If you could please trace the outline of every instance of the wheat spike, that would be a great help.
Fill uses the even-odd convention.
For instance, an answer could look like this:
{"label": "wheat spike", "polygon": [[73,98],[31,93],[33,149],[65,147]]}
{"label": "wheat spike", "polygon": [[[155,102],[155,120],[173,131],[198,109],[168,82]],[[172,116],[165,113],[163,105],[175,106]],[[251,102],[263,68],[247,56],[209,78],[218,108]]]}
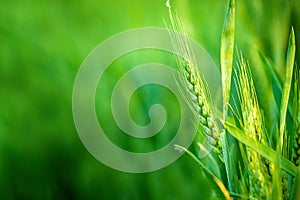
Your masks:
{"label": "wheat spike", "polygon": [[184,78],[184,83],[183,83],[186,87],[193,109],[197,116],[199,120],[201,127],[206,135],[211,146],[215,147],[215,152],[219,155],[221,155],[222,149],[222,145],[220,141],[220,136],[219,132],[218,127],[212,113],[212,107],[206,84],[197,69],[192,63],[192,62],[182,58],[182,62],[179,61],[179,67],[181,68],[182,74]]}
{"label": "wheat spike", "polygon": [[300,71],[298,68],[298,72],[296,69],[295,71],[294,86],[294,90],[293,109],[293,120],[294,128],[293,126],[294,132],[294,136],[292,154],[292,159],[295,165],[298,166],[300,165],[300,93],[299,95],[300,87]]}
{"label": "wheat spike", "polygon": [[171,34],[174,46],[180,54],[177,58],[179,69],[182,75],[182,85],[184,86],[186,95],[189,103],[191,104],[192,109],[197,117],[199,121],[200,127],[206,135],[210,145],[211,145],[222,160],[222,145],[220,139],[220,132],[216,120],[213,116],[212,111],[212,106],[210,94],[206,83],[204,79],[199,72],[196,66],[193,52],[190,46],[190,43],[185,33],[183,25],[181,21],[176,15],[172,13],[170,4],[168,1],[167,6],[169,9],[169,15],[172,27],[172,29],[185,36],[184,38],[176,34]]}
{"label": "wheat spike", "polygon": [[[241,104],[242,117],[243,125],[244,132],[251,138],[256,140],[263,144],[268,145],[268,140],[265,133],[262,114],[259,107],[255,90],[254,85],[249,67],[244,58],[240,55],[239,67],[235,74],[238,76],[237,85],[239,93],[239,97]],[[250,148],[247,147],[246,150],[247,161],[249,176],[249,195],[256,198],[263,199],[267,198],[270,194],[271,183],[270,164],[256,152]]]}

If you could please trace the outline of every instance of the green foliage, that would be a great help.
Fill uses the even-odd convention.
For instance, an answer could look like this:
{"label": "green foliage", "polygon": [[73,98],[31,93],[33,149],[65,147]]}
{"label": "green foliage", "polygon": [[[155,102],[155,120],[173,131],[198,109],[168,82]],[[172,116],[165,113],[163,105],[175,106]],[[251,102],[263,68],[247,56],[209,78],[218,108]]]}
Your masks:
{"label": "green foliage", "polygon": [[[12,0],[1,1],[0,12],[0,178],[0,199],[204,199],[216,199],[217,195],[223,200],[229,193],[232,198],[254,199],[249,196],[248,185],[249,181],[246,163],[247,159],[246,149],[251,149],[271,163],[275,163],[272,188],[280,188],[281,180],[287,174],[290,199],[298,199],[300,190],[299,159],[299,102],[299,76],[291,80],[292,57],[295,46],[299,47],[300,1],[275,0],[271,1],[231,1],[226,15],[226,1],[185,0],[171,1],[184,23],[189,34],[205,47],[224,75],[224,106],[232,109],[223,121],[228,133],[222,135],[224,152],[223,163],[213,154],[206,161],[199,159],[204,166],[200,167],[184,156],[170,166],[157,172],[146,174],[127,174],[118,172],[103,165],[89,155],[79,139],[73,123],[71,107],[71,99],[73,84],[77,70],[88,53],[100,42],[119,32],[133,28],[149,26],[165,27],[161,18],[168,19],[168,11],[161,0],[95,1],[63,1]],[[115,82],[131,66],[152,62],[164,63],[176,67],[176,61],[172,55],[165,53],[153,53],[145,52],[123,56],[130,56],[116,61],[105,74],[103,81],[106,87],[99,87],[96,96],[96,108],[99,120],[104,126],[113,142],[128,150],[144,152],[161,147],[170,140],[177,127],[179,113],[174,113],[178,105],[173,95],[159,89],[150,87],[139,90],[135,95],[130,109],[133,117],[139,124],[146,124],[148,120],[148,106],[158,102],[164,105],[170,117],[166,127],[162,134],[143,143],[127,136],[116,126],[111,115],[109,101],[101,96],[110,96]],[[267,134],[270,138],[270,144],[263,144],[247,136],[242,128],[241,111],[233,85],[231,72],[234,67],[234,46],[242,50],[244,57],[248,60]],[[283,140],[291,140],[287,145],[293,154],[286,156],[278,155],[277,148],[280,129],[283,133]],[[295,38],[294,42],[285,58],[291,24],[293,25]],[[299,62],[300,51],[295,51],[295,61]],[[207,161],[215,159],[214,164],[207,168]],[[293,107],[290,99],[298,99]],[[210,174],[211,169],[220,172]],[[295,90],[287,91],[293,85]],[[158,95],[153,98],[153,91]],[[285,72],[289,73],[285,80]],[[233,42],[233,27],[235,33]],[[220,40],[222,45],[220,53]]]}
{"label": "green foliage", "polygon": [[[261,109],[259,98],[257,95],[253,76],[248,63],[242,55],[239,56],[238,68],[235,74],[235,83],[234,91],[237,93],[231,93],[231,86],[233,62],[234,58],[235,16],[235,2],[229,0],[222,33],[221,42],[221,60],[223,103],[223,125],[233,138],[230,138],[224,130],[220,133],[222,152],[225,170],[220,172],[225,174],[226,179],[219,179],[227,188],[232,197],[263,199],[290,199],[294,193],[296,182],[293,177],[297,176],[297,168],[291,161],[297,161],[298,149],[293,149],[293,146],[298,148],[298,137],[297,133],[298,129],[297,125],[299,106],[297,97],[299,92],[298,87],[298,77],[294,78],[295,88],[294,94],[291,95],[291,90],[296,50],[296,43],[294,29],[291,29],[287,53],[284,81],[282,81],[270,59],[266,57],[264,53],[256,48],[257,52],[252,51],[252,55],[257,55],[253,58],[261,60],[255,63],[261,63],[266,72],[270,74],[271,78],[276,81],[274,85],[281,94],[281,103],[278,107],[278,95],[269,90],[265,93],[272,98],[263,98],[267,104],[275,104],[275,118],[269,119]],[[289,104],[290,99],[295,96],[296,105],[293,110]],[[291,130],[287,124],[293,124],[297,128],[294,128],[295,134],[286,133]],[[212,172],[209,168],[204,168],[210,163],[203,164],[198,160],[204,170]],[[267,124],[275,120],[279,126]],[[198,159],[188,151],[188,154],[196,160]],[[290,114],[295,121],[292,123],[288,114]],[[232,118],[228,113],[228,106],[231,110]],[[191,74],[182,72],[185,79],[189,80],[185,74]],[[290,154],[293,150],[293,159],[292,160]],[[222,168],[223,163],[219,163],[219,167]],[[229,106],[232,101],[234,106]],[[177,31],[177,27],[173,26]],[[183,45],[179,41],[179,45]]]}

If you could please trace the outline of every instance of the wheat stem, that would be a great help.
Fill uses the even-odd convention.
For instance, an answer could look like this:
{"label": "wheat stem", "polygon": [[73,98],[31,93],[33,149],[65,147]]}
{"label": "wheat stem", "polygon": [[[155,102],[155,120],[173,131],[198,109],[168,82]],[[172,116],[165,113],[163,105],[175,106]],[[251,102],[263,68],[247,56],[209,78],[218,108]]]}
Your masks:
{"label": "wheat stem", "polygon": [[284,137],[286,122],[286,115],[289,97],[291,85],[293,70],[295,55],[296,48],[295,43],[295,37],[293,27],[292,27],[289,40],[289,45],[287,55],[286,67],[286,71],[284,85],[282,98],[281,102],[280,117],[280,143],[281,151],[283,150],[284,142]]}

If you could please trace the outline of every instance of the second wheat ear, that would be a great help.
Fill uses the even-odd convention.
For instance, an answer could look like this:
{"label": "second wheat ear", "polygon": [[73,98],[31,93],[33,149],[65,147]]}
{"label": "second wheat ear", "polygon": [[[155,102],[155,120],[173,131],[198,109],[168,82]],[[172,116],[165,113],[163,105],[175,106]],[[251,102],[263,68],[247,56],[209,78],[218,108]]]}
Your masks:
{"label": "second wheat ear", "polygon": [[[262,114],[258,104],[258,102],[252,78],[251,72],[247,63],[241,54],[240,59],[238,65],[238,69],[236,73],[237,81],[237,85],[241,107],[243,127],[243,131],[251,138],[255,140],[260,142],[261,144],[268,145],[267,137],[265,132]],[[249,190],[250,196],[259,198],[264,199],[271,195],[271,185],[272,169],[274,166],[268,162],[261,156],[251,148],[247,147],[246,150],[246,164],[248,169],[249,177]]]}
{"label": "second wheat ear", "polygon": [[293,109],[294,113],[293,118],[293,129],[294,131],[292,145],[293,146],[292,153],[292,159],[295,165],[298,166],[300,165],[300,93],[299,95],[300,87],[300,70],[299,68],[295,70],[294,83],[294,90]]}

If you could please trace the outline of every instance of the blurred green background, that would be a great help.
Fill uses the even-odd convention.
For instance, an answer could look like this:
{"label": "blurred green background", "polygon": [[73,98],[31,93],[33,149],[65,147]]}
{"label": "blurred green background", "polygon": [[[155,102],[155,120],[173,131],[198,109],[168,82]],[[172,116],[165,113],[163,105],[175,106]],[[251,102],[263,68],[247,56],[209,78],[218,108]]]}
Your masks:
{"label": "blurred green background", "polygon": [[[76,132],[72,116],[72,89],[76,74],[83,60],[95,46],[112,35],[132,28],[149,27],[165,27],[163,19],[168,23],[168,11],[163,0],[139,0],[83,1],[55,0],[51,1],[25,0],[15,0],[7,1],[1,0],[0,9],[0,199],[193,199],[210,198],[211,190],[201,170],[190,158],[184,156],[166,168],[155,172],[143,174],[129,174],[120,172],[105,166],[90,155],[82,144]],[[263,102],[267,102],[268,92],[271,92],[272,84],[257,53],[259,48],[273,63],[283,77],[286,47],[291,24],[294,25],[298,48],[300,35],[300,2],[295,0],[255,1],[237,0],[236,33],[236,47],[242,50],[253,69],[258,90]],[[225,0],[206,1],[202,0],[172,0],[171,4],[185,23],[189,34],[205,47],[219,67],[219,49],[221,32],[227,4]],[[130,107],[133,117],[138,123],[145,124],[149,121],[147,115],[149,106],[157,101],[167,106],[168,113],[175,113],[169,120],[165,133],[174,134],[178,121],[176,112],[177,102],[173,95],[164,89],[153,86],[144,88],[137,92]],[[143,52],[134,54],[114,63],[111,69],[106,72],[106,87],[99,88],[98,93],[110,94],[114,82],[125,72],[126,67],[149,62],[160,62],[175,66],[175,62],[171,55],[157,52]],[[105,99],[97,99],[97,111],[106,114],[103,119],[99,116],[107,131],[113,135],[112,140],[124,149],[146,151],[163,146],[170,138],[161,137],[148,141],[147,145],[140,145],[139,141],[132,141],[127,137],[117,135],[122,133],[114,123],[109,108],[109,101]],[[263,108],[270,121],[274,120],[271,104],[262,104]],[[299,60],[299,50],[295,59]]]}

